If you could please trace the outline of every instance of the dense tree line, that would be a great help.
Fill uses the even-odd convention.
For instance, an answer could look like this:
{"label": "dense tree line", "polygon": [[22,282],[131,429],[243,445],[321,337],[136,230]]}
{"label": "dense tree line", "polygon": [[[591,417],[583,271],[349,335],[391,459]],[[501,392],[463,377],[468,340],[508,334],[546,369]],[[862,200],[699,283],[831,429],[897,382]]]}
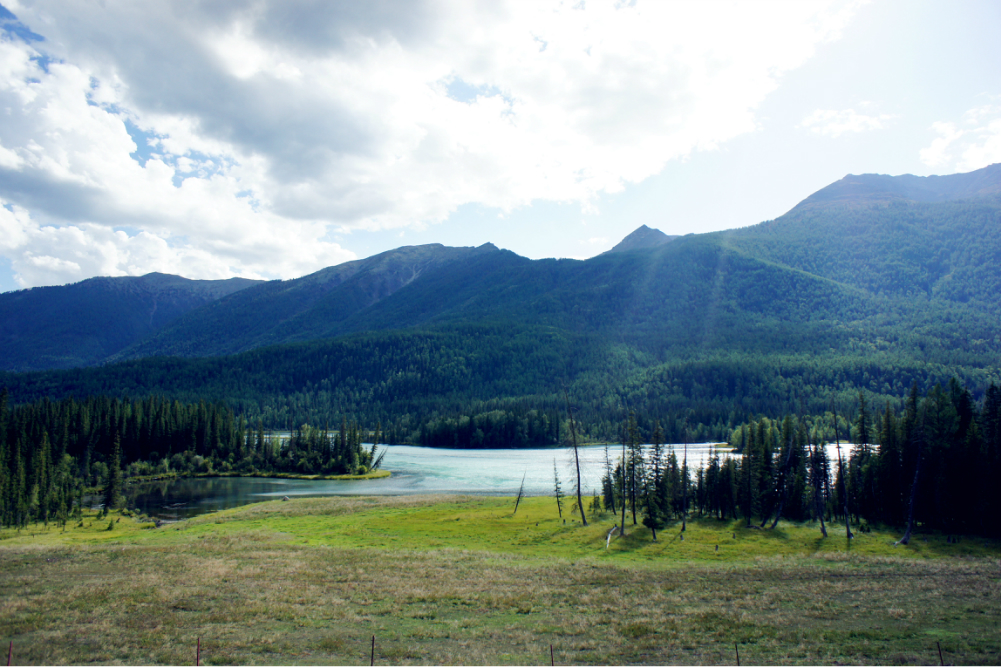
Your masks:
{"label": "dense tree line", "polygon": [[223,404],[202,401],[187,404],[158,397],[130,400],[102,397],[53,401],[47,399],[16,406],[9,405],[7,390],[0,392],[0,525],[23,526],[32,521],[68,520],[74,509],[79,509],[84,489],[102,488],[107,508],[121,504],[124,480],[135,476],[229,472],[290,472],[310,474],[361,474],[380,464],[375,445],[365,448],[362,440],[380,441],[380,427],[373,433],[343,419],[339,430],[320,430],[303,424],[285,441],[265,431],[260,419],[254,426]]}
{"label": "dense tree line", "polygon": [[[820,354],[797,353],[765,355],[736,351],[646,350],[626,344],[611,344],[591,336],[558,334],[538,328],[512,332],[500,327],[463,327],[444,331],[398,332],[262,349],[223,359],[156,358],[91,369],[0,376],[18,404],[74,395],[163,396],[186,403],[223,401],[251,425],[261,420],[266,429],[291,430],[300,424],[338,424],[343,416],[363,424],[383,423],[388,442],[420,444],[423,431],[434,431],[446,423],[500,410],[521,417],[531,409],[546,415],[563,413],[561,385],[564,380],[577,407],[585,440],[615,440],[624,411],[635,410],[640,430],[650,439],[655,416],[660,419],[667,441],[680,441],[685,420],[697,440],[725,440],[738,425],[762,414],[822,414],[832,398],[845,405],[863,388],[871,399],[899,411],[909,386],[916,381],[923,392],[956,376],[966,388],[983,387],[997,375],[997,356],[973,366],[969,357],[952,363],[922,361],[889,349]],[[529,441],[512,442],[512,446],[527,446]]]}
{"label": "dense tree line", "polygon": [[991,385],[978,406],[969,391],[954,380],[944,388],[937,385],[921,399],[916,388],[912,389],[903,411],[896,413],[889,406],[871,412],[862,397],[854,431],[859,442],[849,459],[845,486],[850,513],[860,520],[871,522],[901,523],[908,519],[931,527],[949,531],[998,535],[1000,526],[999,502],[1000,490],[1000,396],[998,387]]}
{"label": "dense tree line", "polygon": [[[615,464],[607,457],[602,500],[605,508],[657,531],[672,521],[682,521],[691,514],[734,520],[743,518],[748,526],[772,528],[781,520],[818,521],[822,532],[827,534],[826,523],[837,521],[864,531],[873,523],[901,526],[921,525],[933,529],[998,536],[1000,524],[999,504],[1000,430],[1000,390],[992,384],[979,402],[955,379],[943,387],[936,385],[923,397],[914,385],[898,411],[888,402],[876,410],[860,392],[855,412],[849,415],[792,416],[776,420],[762,417],[736,427],[731,440],[741,457],[714,455],[703,469],[694,470],[672,450],[666,453],[661,427],[655,422],[653,445],[644,449],[635,414],[631,414],[622,429],[623,452]],[[825,450],[837,442],[835,457]]]}
{"label": "dense tree line", "polygon": [[22,410],[9,410],[7,391],[0,392],[0,526],[26,526],[29,521],[52,521],[65,523],[79,502],[82,489],[77,462],[66,450],[66,439],[61,437],[54,443],[45,429],[39,429],[33,420],[22,418]]}
{"label": "dense tree line", "polygon": [[561,441],[560,418],[556,413],[546,413],[535,410],[521,411],[494,410],[487,412],[455,418],[440,417],[421,425],[419,444],[423,446],[471,449],[484,448],[544,447],[558,445]]}

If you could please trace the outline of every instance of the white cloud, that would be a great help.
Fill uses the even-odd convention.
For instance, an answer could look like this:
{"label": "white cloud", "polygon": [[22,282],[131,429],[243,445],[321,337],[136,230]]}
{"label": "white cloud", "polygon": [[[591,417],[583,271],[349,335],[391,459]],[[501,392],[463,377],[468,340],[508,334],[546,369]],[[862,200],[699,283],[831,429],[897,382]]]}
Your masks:
{"label": "white cloud", "polygon": [[[50,263],[51,278],[45,277],[43,256],[78,264],[81,278],[89,271],[146,272],[142,259],[163,270],[198,277],[230,273],[289,277],[352,257],[329,237],[331,231],[401,227],[439,222],[465,203],[475,203],[508,211],[536,200],[578,202],[586,210],[602,192],[614,192],[659,172],[668,161],[711,149],[756,128],[755,110],[784,74],[810,58],[819,43],[836,38],[855,10],[855,3],[566,3],[316,3],[283,1],[202,4],[107,2],[99,9],[83,0],[21,1],[6,6],[47,41],[30,45],[11,37],[0,38],[0,195],[27,213],[26,243],[6,252],[26,285],[61,279],[73,267]],[[73,260],[72,242],[97,261]],[[60,255],[31,245],[45,241],[62,248]],[[36,59],[41,54],[55,59],[45,70]],[[449,90],[473,91],[454,100]],[[123,227],[144,232],[120,236]]]}
{"label": "white cloud", "polygon": [[948,122],[936,122],[929,128],[939,135],[925,148],[920,150],[920,158],[922,162],[931,167],[941,167],[950,159],[949,154],[950,145],[964,135],[963,131],[957,129],[954,123]]}
{"label": "white cloud", "polygon": [[[287,219],[256,207],[252,198],[239,196],[256,167],[254,159],[244,160],[245,166],[221,171],[216,164],[233,162],[234,152],[220,149],[219,141],[191,142],[210,155],[189,150],[190,157],[171,153],[169,143],[185,136],[185,122],[173,123],[179,131],[157,143],[164,155],[141,165],[129,156],[138,148],[125,127],[130,114],[118,110],[114,91],[99,85],[76,65],[51,63],[47,72],[31,60],[28,47],[8,41],[0,42],[0,55],[19,49],[24,78],[0,77],[0,109],[8,111],[0,133],[0,181],[0,203],[18,206],[1,214],[6,241],[0,244],[22,286],[56,284],[97,275],[143,274],[155,270],[201,278],[221,278],[239,274],[254,277],[294,276],[355,257],[336,244],[323,240],[328,231],[322,221]],[[144,230],[131,236],[115,229],[124,226]],[[104,105],[93,104],[95,96],[104,100]]]}
{"label": "white cloud", "polygon": [[[140,275],[154,271],[211,279],[227,278],[234,274],[234,266],[241,266],[243,275],[263,278],[283,271],[296,276],[316,264],[325,265],[342,261],[338,256],[323,256],[324,247],[312,249],[302,238],[281,239],[279,233],[256,249],[251,243],[238,242],[230,245],[200,237],[198,246],[181,239],[168,240],[147,231],[129,232],[94,223],[79,223],[59,226],[39,224],[22,208],[0,201],[0,252],[11,258],[16,280],[22,287],[73,282],[95,275]],[[301,256],[303,269],[284,257]]]}
{"label": "white cloud", "polygon": [[973,108],[966,112],[959,123],[940,121],[935,123],[929,128],[938,135],[933,139],[928,147],[920,150],[920,160],[929,167],[951,169],[956,172],[964,172],[979,169],[993,163],[1002,162],[1002,108],[997,102]]}
{"label": "white cloud", "polygon": [[885,128],[896,116],[888,114],[870,115],[857,112],[853,109],[848,109],[839,111],[818,109],[801,122],[799,126],[820,134],[834,138],[850,133],[857,133]]}

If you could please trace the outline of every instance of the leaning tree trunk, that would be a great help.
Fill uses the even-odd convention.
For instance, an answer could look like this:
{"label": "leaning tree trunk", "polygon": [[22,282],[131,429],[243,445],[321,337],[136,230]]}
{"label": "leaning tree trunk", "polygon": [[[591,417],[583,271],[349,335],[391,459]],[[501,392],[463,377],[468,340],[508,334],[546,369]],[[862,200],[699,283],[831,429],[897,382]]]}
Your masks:
{"label": "leaning tree trunk", "polygon": [[[780,473],[780,479],[783,483],[783,493],[780,497],[780,506],[776,511],[776,518],[773,522],[773,525],[768,528],[772,531],[780,523],[780,519],[783,515],[783,508],[787,503],[787,496],[790,492],[790,486],[787,482],[787,478],[790,474],[790,461],[793,457],[794,451],[794,443],[787,443],[787,459],[783,464],[783,469]],[[766,520],[763,520],[763,525],[766,525]]]}
{"label": "leaning tree trunk", "polygon": [[524,496],[524,482],[526,474],[524,472],[523,477],[522,482],[521,482],[513,512],[513,517],[517,513],[517,509],[520,503],[521,498]]}
{"label": "leaning tree trunk", "polygon": [[583,526],[588,526],[581,495],[581,477],[575,426],[566,388],[564,390],[572,435],[572,441],[574,450],[577,479],[577,501],[581,516]]}
{"label": "leaning tree trunk", "polygon": [[820,487],[817,487],[815,491],[815,508],[820,524],[820,529],[823,537],[827,538],[828,534],[825,526],[824,515],[824,507]]}

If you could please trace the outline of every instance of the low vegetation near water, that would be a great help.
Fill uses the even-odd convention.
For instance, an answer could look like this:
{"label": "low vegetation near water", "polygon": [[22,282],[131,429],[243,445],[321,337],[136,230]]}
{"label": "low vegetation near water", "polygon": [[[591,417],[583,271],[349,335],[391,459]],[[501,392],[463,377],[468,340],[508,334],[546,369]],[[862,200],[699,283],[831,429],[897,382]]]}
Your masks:
{"label": "low vegetation near water", "polygon": [[101,520],[90,514],[64,528],[37,526],[0,532],[0,639],[14,640],[14,663],[190,663],[200,640],[202,664],[364,664],[374,657],[376,663],[548,664],[551,644],[555,663],[754,664],[939,664],[939,648],[947,664],[1000,664],[999,541],[920,533],[908,546],[892,546],[898,533],[876,527],[848,542],[834,525],[824,540],[815,524],[780,523],[775,530],[746,529],[743,521],[690,520],[682,539],[679,525],[665,527],[654,544],[649,530],[628,523],[627,536],[605,541],[615,516],[595,513],[588,526],[558,513],[552,498],[524,498],[513,516],[513,498],[422,496],[389,498],[325,498],[267,502],[217,513],[158,529],[116,512]]}

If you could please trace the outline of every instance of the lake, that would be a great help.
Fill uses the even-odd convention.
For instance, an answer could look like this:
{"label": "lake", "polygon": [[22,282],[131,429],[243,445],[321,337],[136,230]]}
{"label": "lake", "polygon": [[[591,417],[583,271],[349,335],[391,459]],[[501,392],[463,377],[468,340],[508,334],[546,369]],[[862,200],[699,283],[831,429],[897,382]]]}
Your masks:
{"label": "lake", "polygon": [[[342,495],[390,495],[448,493],[494,495],[516,495],[524,477],[524,492],[528,495],[548,495],[553,493],[555,462],[564,494],[574,494],[575,477],[573,449],[458,450],[405,446],[388,446],[382,468],[393,472],[390,478],[358,481],[223,477],[213,478],[187,478],[132,485],[127,487],[128,505],[151,516],[167,520],[181,520],[209,512],[282,497]],[[605,463],[605,448],[601,446],[579,447],[583,496],[599,491]],[[711,442],[688,445],[689,464],[693,469],[703,466],[716,448]],[[621,452],[621,447],[609,447],[609,456],[613,461]],[[683,445],[670,445],[681,462]],[[729,448],[719,448],[722,457]]]}

